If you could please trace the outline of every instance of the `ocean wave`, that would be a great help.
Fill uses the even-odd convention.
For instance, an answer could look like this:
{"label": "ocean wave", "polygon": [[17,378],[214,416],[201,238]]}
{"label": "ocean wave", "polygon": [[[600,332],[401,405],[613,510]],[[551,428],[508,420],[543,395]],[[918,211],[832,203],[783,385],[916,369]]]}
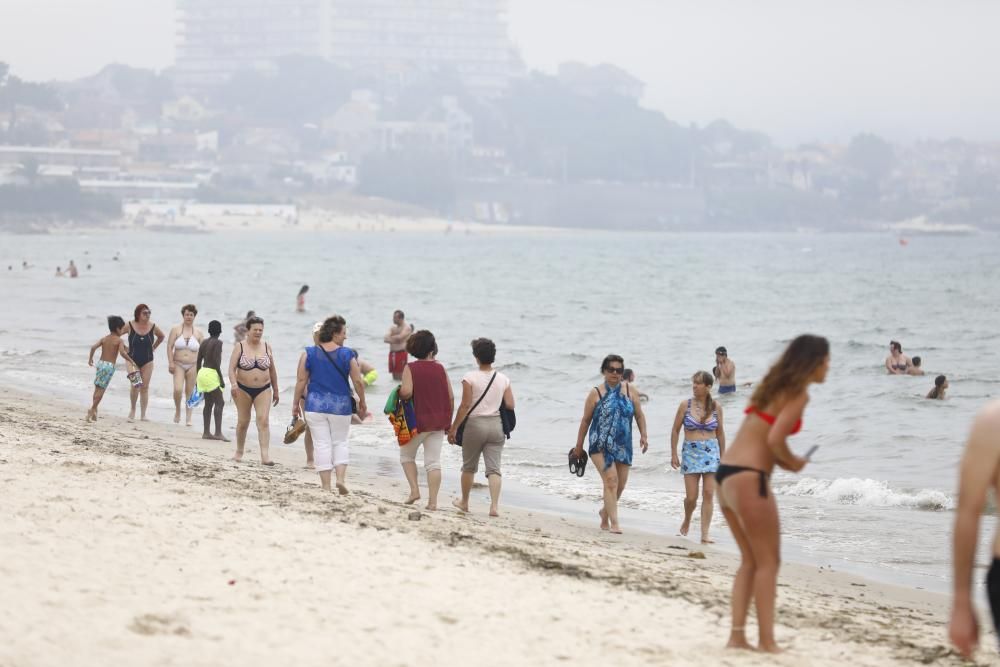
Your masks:
{"label": "ocean wave", "polygon": [[497,368],[504,371],[511,370],[526,370],[532,368],[527,364],[519,362],[513,362],[508,364],[498,364]]}
{"label": "ocean wave", "polygon": [[565,463],[556,463],[533,460],[504,460],[504,466],[513,466],[527,468],[560,469],[568,466],[568,461]]}
{"label": "ocean wave", "polygon": [[855,478],[840,478],[833,480],[822,480],[810,478],[804,478],[790,485],[773,488],[776,494],[789,496],[810,497],[841,504],[871,507],[900,507],[931,511],[951,510],[955,508],[955,500],[948,494],[938,490],[926,489],[907,491],[892,490],[886,481]]}
{"label": "ocean wave", "polygon": [[9,350],[0,350],[0,356],[5,357],[32,357],[47,354],[47,350],[40,349],[32,350],[22,350],[13,349]]}

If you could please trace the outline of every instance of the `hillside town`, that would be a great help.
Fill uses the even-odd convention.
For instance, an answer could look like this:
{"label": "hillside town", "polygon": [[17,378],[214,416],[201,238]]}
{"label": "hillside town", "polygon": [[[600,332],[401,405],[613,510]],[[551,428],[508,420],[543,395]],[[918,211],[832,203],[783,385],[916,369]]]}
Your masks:
{"label": "hillside town", "polygon": [[719,120],[701,127],[679,125],[662,112],[642,107],[644,83],[615,65],[566,62],[550,75],[528,69],[507,35],[504,0],[476,0],[458,8],[444,0],[424,2],[419,15],[401,0],[296,0],[284,3],[179,0],[175,66],[159,73],[112,63],[90,77],[72,81],[30,82],[17,77],[17,63],[0,64],[0,219],[10,224],[126,219],[133,225],[169,224],[197,207],[264,212],[293,224],[302,208],[378,211],[400,206],[449,219],[505,224],[634,229],[905,229],[961,232],[1000,227],[1000,145],[953,140],[894,144],[867,133],[845,142],[780,147],[764,134]]}

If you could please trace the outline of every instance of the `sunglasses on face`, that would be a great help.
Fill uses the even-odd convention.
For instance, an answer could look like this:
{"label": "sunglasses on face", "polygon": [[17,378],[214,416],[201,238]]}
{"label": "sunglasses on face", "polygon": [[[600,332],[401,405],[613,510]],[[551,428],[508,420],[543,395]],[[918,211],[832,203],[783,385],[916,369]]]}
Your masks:
{"label": "sunglasses on face", "polygon": [[605,372],[609,373],[619,375],[623,374],[625,368],[621,367],[608,367]]}
{"label": "sunglasses on face", "polygon": [[150,315],[151,313],[151,311],[149,310],[145,310],[141,312],[141,314],[146,315]]}

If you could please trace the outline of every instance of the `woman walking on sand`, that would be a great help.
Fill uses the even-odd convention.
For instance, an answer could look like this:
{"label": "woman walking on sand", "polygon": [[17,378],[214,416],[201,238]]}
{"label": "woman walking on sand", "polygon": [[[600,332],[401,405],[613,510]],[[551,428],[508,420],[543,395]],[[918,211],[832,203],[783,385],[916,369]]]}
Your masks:
{"label": "woman walking on sand", "polygon": [[[687,536],[697,503],[699,482],[702,488],[701,541],[704,545],[714,543],[708,536],[713,512],[715,485],[714,475],[718,468],[721,456],[725,450],[725,435],[723,425],[723,407],[712,399],[711,390],[713,383],[713,375],[705,371],[699,371],[692,376],[693,397],[679,403],[671,433],[671,466],[681,471],[685,481],[684,519],[679,531],[681,535]],[[682,427],[684,432],[683,450],[678,457],[678,440]]]}
{"label": "woman walking on sand", "polygon": [[463,512],[469,511],[469,498],[481,455],[484,461],[490,494],[489,516],[498,517],[498,504],[501,488],[501,457],[506,438],[500,414],[501,405],[514,411],[515,403],[510,381],[506,375],[493,369],[496,353],[496,345],[490,339],[480,338],[472,341],[472,352],[479,369],[468,373],[462,379],[462,399],[448,436],[449,442],[455,443],[458,426],[467,420],[463,433],[462,450],[461,500],[455,499],[452,503]]}
{"label": "woman walking on sand", "polygon": [[161,329],[150,321],[151,311],[147,304],[138,304],[134,311],[134,320],[128,323],[128,344],[129,354],[141,376],[142,381],[141,388],[137,389],[133,384],[130,390],[130,404],[129,421],[134,421],[137,401],[141,404],[141,421],[148,421],[146,416],[149,399],[148,393],[154,365],[154,356],[156,348],[162,343],[165,337]]}
{"label": "woman walking on sand", "polygon": [[187,304],[181,308],[182,323],[171,328],[167,342],[170,359],[168,369],[173,377],[173,398],[175,405],[174,423],[179,423],[182,403],[185,403],[186,417],[185,426],[191,426],[193,407],[186,407],[186,399],[190,397],[196,385],[198,352],[205,334],[193,325],[198,309],[192,304]]}
{"label": "woman walking on sand", "polygon": [[830,365],[829,344],[825,338],[811,335],[802,335],[793,340],[757,386],[745,411],[746,416],[732,444],[726,449],[716,475],[721,509],[740,549],[741,562],[732,587],[732,627],[727,647],[752,649],[745,636],[745,625],[751,600],[755,600],[759,639],[757,651],[779,652],[774,635],[774,619],[777,577],[780,560],[780,539],[778,509],[769,482],[774,465],[798,473],[808,460],[792,453],[786,439],[801,429],[803,412],[808,401],[807,389],[810,384],[824,382]]}
{"label": "woman walking on sand", "polygon": [[323,490],[332,491],[331,478],[334,472],[338,492],[343,496],[349,492],[346,486],[346,471],[349,460],[348,443],[351,425],[352,406],[351,383],[358,394],[357,409],[359,417],[364,418],[367,412],[363,379],[353,350],[344,346],[347,335],[346,321],[343,317],[335,315],[326,319],[319,328],[317,344],[307,348],[300,357],[293,400],[293,415],[297,417],[304,415],[312,438],[315,468],[319,474]]}
{"label": "woman walking on sand", "polygon": [[261,461],[263,465],[270,466],[274,465],[269,456],[269,414],[271,406],[277,406],[279,402],[279,393],[276,368],[270,346],[263,341],[264,320],[254,315],[247,320],[248,333],[245,341],[235,345],[228,366],[232,397],[238,411],[236,434],[237,445],[233,460],[242,461],[251,414],[255,412]]}
{"label": "woman walking on sand", "polygon": [[589,393],[585,402],[584,413],[579,427],[575,453],[577,458],[583,458],[583,442],[589,431],[589,454],[603,481],[603,507],[599,512],[602,530],[608,530],[617,534],[621,534],[618,518],[618,502],[626,485],[632,461],[632,422],[633,416],[640,430],[640,444],[642,453],[647,452],[648,444],[646,422],[637,388],[621,380],[625,368],[623,358],[618,355],[607,355],[602,362],[601,369],[605,381],[603,387],[594,387]]}
{"label": "woman walking on sand", "polygon": [[406,503],[411,504],[420,498],[417,474],[416,456],[418,448],[423,445],[424,466],[427,478],[428,496],[427,510],[436,511],[441,479],[441,450],[446,432],[450,429],[454,403],[452,388],[444,366],[435,359],[438,349],[434,335],[430,331],[421,330],[411,334],[406,343],[406,351],[417,359],[403,367],[399,397],[405,400],[413,399],[417,433],[407,444],[400,447],[400,461],[410,489]]}

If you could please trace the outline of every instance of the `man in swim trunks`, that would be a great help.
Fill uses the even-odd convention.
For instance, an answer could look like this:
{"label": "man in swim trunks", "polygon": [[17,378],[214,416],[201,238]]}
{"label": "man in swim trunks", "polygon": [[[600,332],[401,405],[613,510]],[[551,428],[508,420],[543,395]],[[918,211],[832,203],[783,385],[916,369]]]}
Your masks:
{"label": "man in swim trunks", "polygon": [[[110,333],[100,339],[91,347],[88,359],[89,366],[96,366],[95,385],[92,407],[87,412],[86,421],[97,421],[97,409],[114,374],[116,362],[119,354],[130,364],[134,363],[122,338],[127,331],[125,321],[119,316],[108,316],[107,320]],[[101,351],[101,356],[99,361],[95,364],[92,356],[99,347]]]}
{"label": "man in swim trunks", "polygon": [[720,346],[715,350],[716,362],[713,373],[719,385],[718,392],[722,394],[734,393],[736,391],[735,370],[735,364],[728,356],[727,350],[724,346]]}
{"label": "man in swim trunks", "polygon": [[400,310],[396,310],[393,315],[393,325],[388,331],[384,338],[384,342],[389,344],[390,348],[388,362],[389,371],[395,380],[399,382],[402,378],[403,369],[407,366],[408,356],[406,349],[406,342],[414,331],[413,325],[406,322],[404,313]]}
{"label": "man in swim trunks", "polygon": [[[1000,496],[1000,401],[994,401],[981,410],[974,422],[969,436],[960,468],[958,507],[955,512],[953,543],[953,578],[954,594],[949,633],[950,640],[964,658],[970,659],[978,642],[979,631],[973,604],[972,582],[980,519],[990,490]],[[1000,636],[1000,532],[994,535],[992,548],[993,558],[985,583],[995,628]]]}

